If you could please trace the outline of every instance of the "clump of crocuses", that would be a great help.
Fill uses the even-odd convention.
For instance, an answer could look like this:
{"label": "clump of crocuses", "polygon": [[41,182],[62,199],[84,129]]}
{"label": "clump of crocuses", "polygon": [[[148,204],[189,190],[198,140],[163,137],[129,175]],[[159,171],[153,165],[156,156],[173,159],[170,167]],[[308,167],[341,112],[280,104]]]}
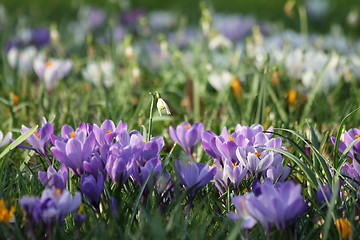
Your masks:
{"label": "clump of crocuses", "polygon": [[267,234],[267,238],[270,239],[270,233],[272,226],[276,226],[279,231],[283,232],[287,226],[294,226],[298,217],[307,210],[307,202],[303,200],[301,193],[301,186],[291,181],[287,181],[282,183],[279,182],[273,185],[271,180],[263,182],[262,184],[257,182],[257,185],[253,187],[254,191],[253,193],[249,193],[241,197],[234,197],[232,200],[237,210],[237,214],[231,213],[228,216],[235,220],[243,220],[242,227],[247,228],[251,228],[254,224],[253,219],[261,224],[265,229]]}
{"label": "clump of crocuses", "polygon": [[230,134],[225,126],[219,136],[211,131],[205,131],[202,135],[202,145],[204,149],[214,160],[214,165],[218,170],[216,176],[216,185],[221,193],[227,188],[230,181],[236,189],[247,173],[259,179],[263,177],[271,178],[275,181],[284,181],[290,172],[289,166],[283,166],[282,155],[275,151],[266,148],[275,148],[284,150],[281,138],[272,138],[272,127],[265,132],[263,126],[256,124],[249,126],[237,124],[234,132]]}
{"label": "clump of crocuses", "polygon": [[53,188],[51,189],[45,189],[42,194],[40,198],[38,197],[25,196],[19,200],[19,203],[25,212],[26,214],[27,224],[29,237],[33,238],[36,230],[39,224],[44,226],[48,234],[52,233],[53,226],[57,225],[62,223],[67,215],[79,208],[81,201],[81,194],[77,192],[73,198],[69,191],[65,189],[63,190]]}

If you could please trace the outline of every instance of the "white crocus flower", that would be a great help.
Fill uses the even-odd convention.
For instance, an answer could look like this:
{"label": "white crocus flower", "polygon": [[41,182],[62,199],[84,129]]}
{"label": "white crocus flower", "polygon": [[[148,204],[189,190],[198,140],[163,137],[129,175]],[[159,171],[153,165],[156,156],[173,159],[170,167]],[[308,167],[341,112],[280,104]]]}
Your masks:
{"label": "white crocus flower", "polygon": [[19,73],[24,74],[29,73],[32,69],[33,63],[35,58],[37,54],[37,50],[34,46],[30,46],[21,50],[16,47],[13,47],[8,51],[7,56],[8,61],[10,66],[14,69],[18,69]]}
{"label": "white crocus flower", "polygon": [[47,90],[50,90],[54,88],[57,84],[59,80],[64,78],[67,74],[68,75],[71,70],[72,66],[72,61],[70,60],[48,59],[50,60],[46,61],[42,58],[37,58],[34,62],[34,68],[35,72],[38,76],[40,79],[44,80]]}
{"label": "white crocus flower", "polygon": [[99,85],[102,81],[106,87],[109,87],[113,85],[113,79],[114,65],[112,61],[108,61],[106,60],[104,61],[96,62],[92,61],[87,63],[86,67],[83,69],[82,73],[85,79],[91,82],[95,85]]}
{"label": "white crocus flower", "polygon": [[10,144],[10,140],[12,136],[12,134],[13,133],[9,132],[5,135],[5,138],[2,131],[0,131],[0,148],[8,144],[9,142]]}
{"label": "white crocus flower", "polygon": [[222,35],[220,34],[219,34],[214,37],[210,39],[209,45],[209,49],[214,50],[223,47],[227,49],[231,47],[232,45],[231,41]]}
{"label": "white crocus flower", "polygon": [[226,71],[225,71],[221,73],[220,74],[215,72],[211,73],[208,78],[209,81],[212,87],[213,87],[218,91],[220,91],[226,88],[231,82],[234,78],[234,76],[230,73]]}

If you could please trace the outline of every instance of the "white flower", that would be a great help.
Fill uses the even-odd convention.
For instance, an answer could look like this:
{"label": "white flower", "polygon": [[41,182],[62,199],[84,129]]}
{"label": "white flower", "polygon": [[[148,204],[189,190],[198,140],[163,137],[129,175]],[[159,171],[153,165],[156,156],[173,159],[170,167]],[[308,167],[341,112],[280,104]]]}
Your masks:
{"label": "white flower", "polygon": [[32,66],[37,53],[36,47],[30,46],[21,50],[15,47],[12,47],[7,54],[7,58],[10,66],[14,69],[17,68],[20,73],[23,74],[30,72],[32,70]]}
{"label": "white flower", "polygon": [[106,87],[109,87],[113,85],[113,79],[114,65],[112,61],[108,61],[106,60],[104,61],[96,62],[92,61],[87,63],[86,67],[82,71],[82,73],[85,79],[91,82],[95,85],[99,85],[102,81]]}
{"label": "white flower", "polygon": [[171,115],[171,113],[168,106],[165,101],[161,98],[158,98],[157,103],[157,108],[160,116],[162,116],[162,111],[165,110],[167,115]]}
{"label": "white flower", "polygon": [[0,131],[0,148],[8,144],[9,143],[12,136],[12,134],[13,133],[9,132],[5,135],[5,138],[2,131]]}
{"label": "white flower", "polygon": [[72,62],[71,60],[67,60],[51,59],[47,61],[40,57],[40,58],[35,59],[34,64],[34,68],[35,72],[38,76],[40,79],[44,80],[46,88],[50,90],[56,86],[59,80],[63,78],[67,75],[68,75],[71,70],[72,66]]}
{"label": "white flower", "polygon": [[220,91],[224,89],[230,84],[234,77],[232,74],[226,71],[223,72],[219,74],[214,72],[209,75],[208,79],[212,87],[213,87],[218,91]]}
{"label": "white flower", "polygon": [[219,34],[210,39],[209,45],[209,49],[214,50],[218,48],[223,47],[227,49],[231,47],[232,45],[231,41],[222,35],[220,34]]}

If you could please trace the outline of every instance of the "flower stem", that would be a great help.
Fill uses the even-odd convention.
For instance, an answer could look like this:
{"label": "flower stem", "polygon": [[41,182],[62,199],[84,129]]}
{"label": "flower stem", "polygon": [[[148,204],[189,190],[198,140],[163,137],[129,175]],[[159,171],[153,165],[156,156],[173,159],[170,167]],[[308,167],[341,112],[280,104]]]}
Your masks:
{"label": "flower stem", "polygon": [[153,116],[153,112],[154,104],[155,96],[152,92],[148,93],[150,94],[152,98],[150,107],[149,122],[149,128],[147,137],[147,141],[150,141],[151,140],[152,132],[152,126]]}

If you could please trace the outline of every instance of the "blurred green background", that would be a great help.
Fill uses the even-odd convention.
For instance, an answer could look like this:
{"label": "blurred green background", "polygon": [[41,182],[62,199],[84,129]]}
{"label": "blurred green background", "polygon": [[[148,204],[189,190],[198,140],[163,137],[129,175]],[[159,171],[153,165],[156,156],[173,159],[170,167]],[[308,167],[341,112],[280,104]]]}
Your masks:
{"label": "blurred green background", "polygon": [[[199,4],[200,0],[179,0],[175,1],[163,0],[109,0],[107,1],[97,0],[18,0],[2,0],[1,2],[5,7],[10,16],[16,17],[23,14],[31,16],[35,23],[46,21],[60,21],[64,19],[75,18],[77,9],[81,6],[89,5],[102,7],[110,13],[116,13],[122,11],[126,8],[136,8],[141,7],[148,11],[157,10],[169,10],[178,12],[186,16],[193,22],[197,21],[200,15]],[[293,17],[289,17],[284,11],[284,7],[288,0],[254,0],[250,1],[240,0],[207,0],[206,3],[218,12],[230,13],[253,14],[259,19],[281,22],[284,26],[299,30],[299,24],[298,11],[296,7],[293,10]],[[346,19],[351,10],[356,13],[360,13],[360,0],[307,0],[307,2],[313,2],[324,1],[328,3],[328,10],[326,15],[319,19],[312,17],[309,21],[309,29],[313,31],[327,32],[333,24],[339,24],[347,31],[360,33],[360,24],[353,26],[349,26]],[[306,0],[289,0],[296,3],[296,6],[301,6],[305,4]]]}

